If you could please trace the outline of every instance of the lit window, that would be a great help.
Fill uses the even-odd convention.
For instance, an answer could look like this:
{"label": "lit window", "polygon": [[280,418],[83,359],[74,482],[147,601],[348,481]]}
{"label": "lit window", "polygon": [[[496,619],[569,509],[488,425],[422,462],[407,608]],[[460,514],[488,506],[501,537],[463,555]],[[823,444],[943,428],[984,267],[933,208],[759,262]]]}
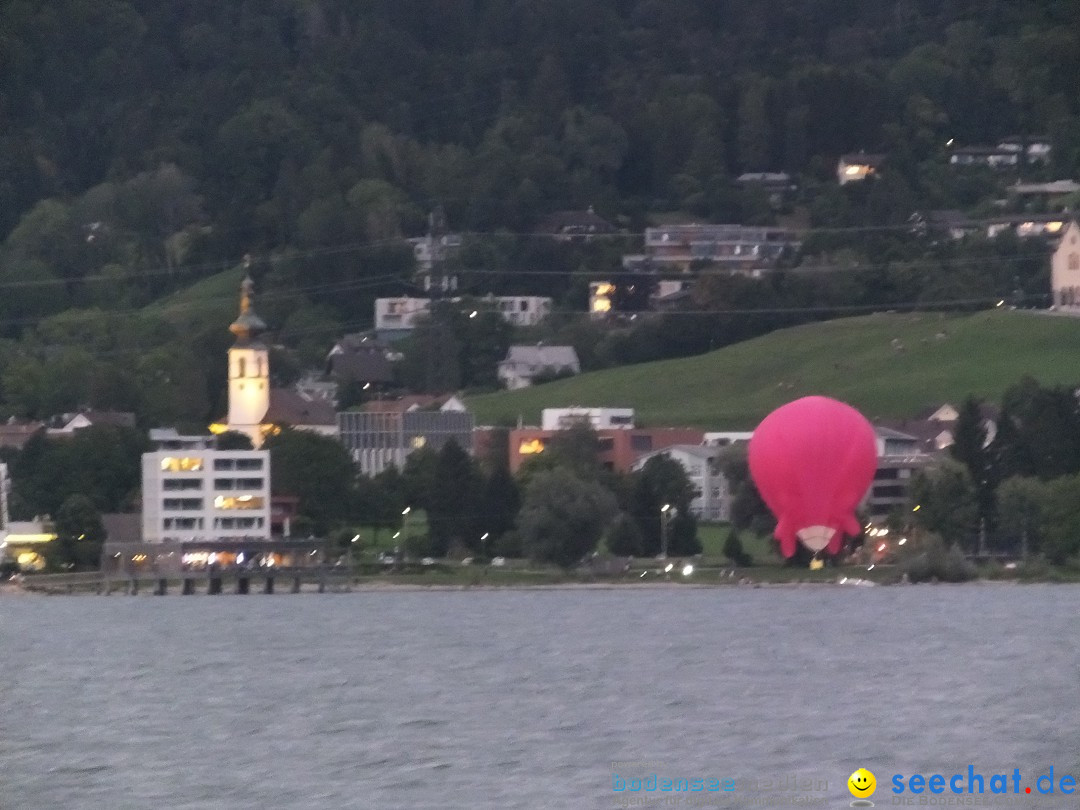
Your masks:
{"label": "lit window", "polygon": [[240,496],[236,497],[228,496],[216,496],[214,503],[215,508],[225,510],[245,510],[260,509],[264,508],[265,501],[264,498],[256,496]]}
{"label": "lit window", "polygon": [[161,461],[161,470],[169,472],[178,472],[201,471],[203,467],[203,461],[201,458],[185,457],[164,457]]}
{"label": "lit window", "polygon": [[519,454],[524,455],[538,454],[544,452],[544,444],[542,440],[538,438],[528,440],[523,440],[519,445]]}

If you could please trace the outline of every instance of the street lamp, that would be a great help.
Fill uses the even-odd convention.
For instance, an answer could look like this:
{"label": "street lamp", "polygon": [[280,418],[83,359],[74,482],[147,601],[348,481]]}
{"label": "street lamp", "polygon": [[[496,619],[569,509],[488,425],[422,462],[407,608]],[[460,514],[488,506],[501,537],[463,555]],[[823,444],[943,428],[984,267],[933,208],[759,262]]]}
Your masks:
{"label": "street lamp", "polygon": [[661,548],[660,559],[667,559],[668,543],[668,518],[671,507],[671,504],[664,504],[660,510],[661,534]]}

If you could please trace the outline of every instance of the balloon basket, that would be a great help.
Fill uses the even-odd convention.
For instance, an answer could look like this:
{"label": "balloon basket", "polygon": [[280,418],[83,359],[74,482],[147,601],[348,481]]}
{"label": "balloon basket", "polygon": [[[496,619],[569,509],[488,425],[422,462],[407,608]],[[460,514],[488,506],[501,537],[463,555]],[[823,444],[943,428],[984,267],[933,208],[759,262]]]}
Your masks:
{"label": "balloon basket", "polygon": [[815,557],[810,560],[809,567],[810,570],[819,570],[823,569],[825,564],[823,560],[819,558]]}

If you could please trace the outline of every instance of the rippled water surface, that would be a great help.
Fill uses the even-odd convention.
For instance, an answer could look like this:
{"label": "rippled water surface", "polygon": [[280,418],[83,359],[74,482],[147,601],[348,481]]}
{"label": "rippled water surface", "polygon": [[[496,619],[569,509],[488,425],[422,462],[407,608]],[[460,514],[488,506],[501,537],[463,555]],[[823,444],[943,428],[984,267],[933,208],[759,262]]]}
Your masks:
{"label": "rippled water surface", "polygon": [[[879,588],[528,590],[179,597],[0,597],[0,809],[51,808],[596,808],[625,806],[790,806],[797,793],[826,807],[848,807],[847,776],[861,765],[878,774],[877,807],[896,806],[889,781],[894,773],[1021,773],[1027,786],[1043,773],[1080,775],[1080,587],[987,585]],[[735,792],[664,795],[681,801],[659,805],[660,794],[615,792],[614,774],[734,780]],[[1079,794],[1015,797],[1026,807],[1079,807]],[[815,781],[810,791],[762,789],[792,776]]]}

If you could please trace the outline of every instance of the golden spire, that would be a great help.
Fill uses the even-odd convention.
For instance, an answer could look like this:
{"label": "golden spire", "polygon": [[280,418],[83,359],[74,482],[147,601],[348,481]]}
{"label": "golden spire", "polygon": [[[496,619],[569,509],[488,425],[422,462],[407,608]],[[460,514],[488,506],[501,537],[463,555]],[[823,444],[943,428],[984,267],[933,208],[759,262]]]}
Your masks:
{"label": "golden spire", "polygon": [[266,325],[253,310],[252,303],[254,296],[254,284],[250,275],[246,275],[241,285],[240,307],[238,318],[229,326],[229,331],[235,335],[238,343],[247,343],[267,329]]}

